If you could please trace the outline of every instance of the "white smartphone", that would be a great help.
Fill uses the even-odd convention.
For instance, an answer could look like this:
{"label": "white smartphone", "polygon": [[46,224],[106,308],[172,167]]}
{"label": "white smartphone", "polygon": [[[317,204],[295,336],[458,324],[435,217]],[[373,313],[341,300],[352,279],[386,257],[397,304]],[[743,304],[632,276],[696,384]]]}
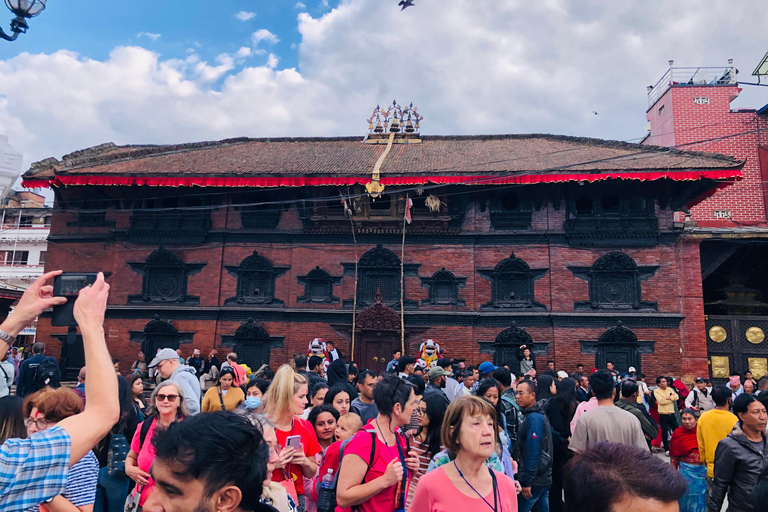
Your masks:
{"label": "white smartphone", "polygon": [[301,450],[301,436],[299,435],[293,435],[295,436],[291,436],[287,437],[286,442],[286,447],[290,447],[295,448],[296,452],[300,452]]}

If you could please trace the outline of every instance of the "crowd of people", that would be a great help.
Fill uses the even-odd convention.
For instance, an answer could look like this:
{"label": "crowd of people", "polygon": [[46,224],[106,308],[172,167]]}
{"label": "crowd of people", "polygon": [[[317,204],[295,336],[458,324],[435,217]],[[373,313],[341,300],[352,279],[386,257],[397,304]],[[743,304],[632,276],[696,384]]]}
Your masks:
{"label": "crowd of people", "polygon": [[[329,342],[323,357],[299,355],[273,372],[265,366],[252,371],[231,352],[221,363],[214,349],[204,358],[196,348],[186,360],[178,350],[161,348],[148,363],[141,353],[125,378],[107,350],[102,326],[109,287],[101,274],[94,284],[82,290],[73,310],[83,336],[86,363],[74,389],[59,386],[60,375],[41,344],[35,344],[27,361],[0,365],[7,374],[0,404],[0,511],[184,511],[375,512],[473,510],[515,511],[720,510],[727,497],[730,511],[764,510],[768,501],[768,450],[766,438],[768,375],[755,381],[750,374],[732,376],[728,386],[711,385],[707,378],[659,376],[651,386],[634,367],[621,374],[611,365],[588,372],[579,364],[570,374],[549,361],[540,373],[530,347],[522,346],[517,360],[499,367],[487,360],[476,366],[438,356],[430,365],[398,351],[381,373],[349,363]],[[0,328],[0,352],[7,353],[15,335],[45,309],[66,300],[53,296],[48,280],[59,273],[51,271],[33,284]],[[16,396],[8,393],[16,381]]]}

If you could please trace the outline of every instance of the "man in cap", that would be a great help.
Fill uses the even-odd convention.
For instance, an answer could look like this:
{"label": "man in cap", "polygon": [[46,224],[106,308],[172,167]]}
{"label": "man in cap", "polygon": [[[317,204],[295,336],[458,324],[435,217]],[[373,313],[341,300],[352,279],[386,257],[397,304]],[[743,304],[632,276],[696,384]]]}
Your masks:
{"label": "man in cap", "polygon": [[172,379],[177,385],[184,395],[186,405],[191,415],[199,413],[200,411],[201,390],[199,382],[195,374],[195,369],[189,366],[180,364],[178,355],[175,350],[168,348],[162,348],[148,366],[155,369],[155,371],[165,379]]}
{"label": "man in cap", "polygon": [[444,369],[446,373],[446,384],[443,391],[451,402],[456,398],[461,386],[459,382],[454,378],[454,374],[452,366],[453,362],[448,358],[442,358],[437,361],[436,365]]}
{"label": "man in cap", "polygon": [[193,355],[187,359],[186,364],[191,367],[195,370],[196,377],[199,379],[205,372],[205,368],[206,362],[201,356],[201,352],[197,347],[193,351]]}
{"label": "man in cap", "polygon": [[497,365],[496,367],[492,362],[487,361],[480,364],[478,368],[479,374],[479,380],[487,379],[493,371],[497,369]]}
{"label": "man in cap", "polygon": [[429,382],[426,387],[424,393],[425,397],[432,394],[438,394],[445,400],[446,405],[450,404],[450,400],[444,391],[446,384],[448,374],[445,369],[439,366],[434,366],[429,370],[428,375]]}
{"label": "man in cap", "polygon": [[557,380],[560,381],[564,379],[564,378],[568,378],[568,373],[562,370],[558,371],[557,372]]}
{"label": "man in cap", "polygon": [[689,394],[685,401],[685,406],[697,412],[697,416],[704,412],[715,408],[715,403],[711,396],[712,388],[707,386],[706,380],[699,376],[695,381],[695,386]]}

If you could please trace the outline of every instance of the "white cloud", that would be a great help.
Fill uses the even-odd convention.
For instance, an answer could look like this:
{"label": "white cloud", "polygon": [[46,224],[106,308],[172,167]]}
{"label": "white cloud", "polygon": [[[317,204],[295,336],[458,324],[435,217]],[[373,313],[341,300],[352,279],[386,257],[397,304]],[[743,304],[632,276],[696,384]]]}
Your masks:
{"label": "white cloud", "polygon": [[260,29],[253,33],[251,37],[253,46],[256,47],[259,43],[263,41],[269,44],[273,45],[279,42],[281,40],[274,34],[266,29]]}
{"label": "white cloud", "polygon": [[321,0],[319,7],[326,10],[330,8],[328,0]]}
{"label": "white cloud", "polygon": [[[364,135],[366,120],[375,104],[414,102],[425,117],[421,129],[425,134],[508,133],[546,132],[629,140],[644,135],[647,84],[655,83],[666,70],[668,58],[683,66],[722,66],[733,56],[744,80],[765,52],[760,16],[764,2],[712,0],[701,10],[699,0],[651,0],[642,4],[596,0],[584,3],[549,0],[522,3],[518,0],[425,2],[403,12],[394,3],[375,0],[346,0],[321,18],[299,13],[299,69],[279,69],[278,53],[253,48],[250,55],[263,55],[265,60],[241,68],[245,53],[222,54],[211,64],[195,53],[171,60],[141,47],[116,47],[106,59],[98,60],[64,50],[49,54],[22,53],[0,61],[0,128],[29,162],[109,141],[120,143],[175,143],[241,136]],[[763,88],[745,88],[733,108],[762,107],[768,100]],[[279,37],[263,28],[252,36],[253,45],[275,44]]]}
{"label": "white cloud", "polygon": [[302,10],[306,9],[306,5],[302,2],[297,2],[294,7],[295,9],[299,9]]}
{"label": "white cloud", "polygon": [[252,55],[253,53],[252,49],[249,47],[242,47],[236,52],[236,56],[242,58],[248,57]]}
{"label": "white cloud", "polygon": [[249,20],[255,17],[257,15],[254,12],[240,11],[235,16],[237,19],[244,22]]}
{"label": "white cloud", "polygon": [[162,35],[162,34],[146,32],[141,32],[137,34],[137,38],[141,38],[144,37],[149,39],[153,41],[157,41]]}

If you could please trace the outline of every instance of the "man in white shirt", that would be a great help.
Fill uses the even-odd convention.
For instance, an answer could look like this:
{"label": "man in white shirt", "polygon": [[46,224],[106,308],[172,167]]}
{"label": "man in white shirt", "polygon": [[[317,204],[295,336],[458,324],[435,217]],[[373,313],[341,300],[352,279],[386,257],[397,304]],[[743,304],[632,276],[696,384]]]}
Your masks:
{"label": "man in white shirt", "polygon": [[707,386],[704,378],[698,377],[695,381],[695,387],[689,394],[685,401],[686,408],[690,408],[701,413],[715,408],[715,403],[711,396],[712,388]]}

